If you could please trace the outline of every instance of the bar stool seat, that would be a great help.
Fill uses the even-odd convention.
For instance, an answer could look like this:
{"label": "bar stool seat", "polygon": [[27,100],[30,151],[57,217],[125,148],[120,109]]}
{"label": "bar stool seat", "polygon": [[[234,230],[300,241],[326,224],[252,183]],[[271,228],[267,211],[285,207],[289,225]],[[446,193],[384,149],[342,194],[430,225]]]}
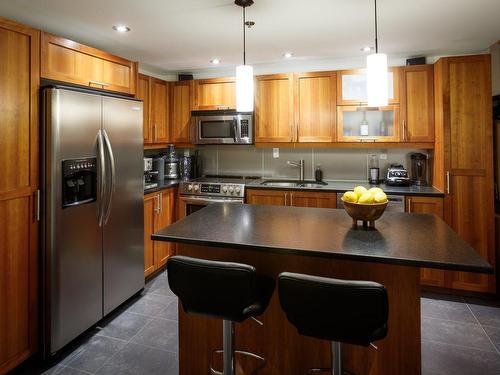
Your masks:
{"label": "bar stool seat", "polygon": [[178,297],[185,312],[215,318],[223,319],[223,333],[224,347],[222,351],[224,356],[224,372],[218,372],[211,368],[212,374],[234,375],[234,353],[236,352],[248,355],[263,360],[263,358],[253,353],[234,351],[234,322],[242,322],[249,318],[254,318],[262,314],[268,306],[274,289],[275,283],[272,278],[259,275],[254,267],[246,264],[205,260],[183,256],[172,256],[167,262],[167,272],[170,288]]}
{"label": "bar stool seat", "polygon": [[280,304],[288,319],[297,329],[301,335],[332,341],[332,369],[328,370],[335,375],[342,375],[341,354],[341,343],[347,343],[356,345],[367,346],[378,340],[385,338],[387,334],[388,308],[388,298],[386,289],[383,285],[369,281],[355,281],[334,279],[301,274],[284,272],[279,275],[279,292]]}

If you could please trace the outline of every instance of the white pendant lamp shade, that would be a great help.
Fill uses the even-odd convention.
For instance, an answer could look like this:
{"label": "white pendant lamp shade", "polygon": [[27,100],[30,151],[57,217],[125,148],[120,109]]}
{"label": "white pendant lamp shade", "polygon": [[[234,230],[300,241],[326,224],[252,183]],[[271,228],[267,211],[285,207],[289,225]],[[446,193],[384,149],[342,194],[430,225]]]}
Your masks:
{"label": "white pendant lamp shade", "polygon": [[241,65],[236,68],[236,108],[238,112],[252,112],[254,109],[254,82],[253,67],[248,65]]}
{"label": "white pendant lamp shade", "polygon": [[367,56],[367,87],[368,107],[379,107],[388,105],[388,76],[387,55],[382,53],[375,53]]}

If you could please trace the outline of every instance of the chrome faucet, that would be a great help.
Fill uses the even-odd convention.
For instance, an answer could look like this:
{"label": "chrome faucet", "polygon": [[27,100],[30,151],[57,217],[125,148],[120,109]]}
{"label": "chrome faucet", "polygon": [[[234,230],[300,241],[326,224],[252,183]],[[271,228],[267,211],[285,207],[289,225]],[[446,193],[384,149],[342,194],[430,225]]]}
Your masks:
{"label": "chrome faucet", "polygon": [[287,161],[287,163],[288,165],[300,168],[300,178],[299,176],[300,181],[304,181],[304,159],[302,159],[298,161]]}

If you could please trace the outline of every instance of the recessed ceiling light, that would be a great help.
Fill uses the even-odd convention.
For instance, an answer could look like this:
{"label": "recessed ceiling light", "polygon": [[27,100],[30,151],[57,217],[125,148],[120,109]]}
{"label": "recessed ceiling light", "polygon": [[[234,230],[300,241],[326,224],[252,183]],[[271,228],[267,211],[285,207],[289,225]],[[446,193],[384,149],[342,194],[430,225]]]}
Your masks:
{"label": "recessed ceiling light", "polygon": [[365,52],[369,52],[373,50],[373,47],[367,46],[360,49],[362,50],[360,51]]}
{"label": "recessed ceiling light", "polygon": [[293,53],[291,52],[287,52],[282,55],[284,56],[282,57],[289,58],[293,57]]}
{"label": "recessed ceiling light", "polygon": [[116,31],[121,33],[125,33],[130,31],[131,30],[128,26],[124,25],[115,25],[111,28]]}
{"label": "recessed ceiling light", "polygon": [[211,62],[211,63],[216,65],[219,64],[220,64],[221,60],[216,58],[209,61]]}

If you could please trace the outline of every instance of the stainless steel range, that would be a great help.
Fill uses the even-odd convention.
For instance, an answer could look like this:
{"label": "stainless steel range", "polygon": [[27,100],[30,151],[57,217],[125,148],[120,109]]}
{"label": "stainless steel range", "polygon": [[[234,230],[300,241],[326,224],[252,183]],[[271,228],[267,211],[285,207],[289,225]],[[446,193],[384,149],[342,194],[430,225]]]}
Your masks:
{"label": "stainless steel range", "polygon": [[180,212],[183,217],[191,214],[212,203],[236,203],[243,204],[245,195],[245,183],[250,181],[256,178],[249,177],[217,176],[199,178],[188,182],[181,182],[180,187]]}

